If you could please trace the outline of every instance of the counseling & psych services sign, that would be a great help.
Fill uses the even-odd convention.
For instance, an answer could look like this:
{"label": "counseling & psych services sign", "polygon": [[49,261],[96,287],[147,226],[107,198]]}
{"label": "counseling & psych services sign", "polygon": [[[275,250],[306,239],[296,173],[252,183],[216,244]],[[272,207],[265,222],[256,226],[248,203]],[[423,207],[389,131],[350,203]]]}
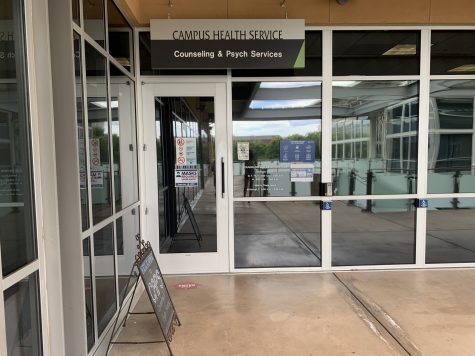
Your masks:
{"label": "counseling & psych services sign", "polygon": [[151,20],[150,24],[151,32],[151,49],[152,67],[158,69],[187,69],[252,68],[256,69],[273,68],[303,68],[305,64],[305,24],[303,19],[281,20],[271,19],[248,20],[238,19],[214,20],[167,20]]}

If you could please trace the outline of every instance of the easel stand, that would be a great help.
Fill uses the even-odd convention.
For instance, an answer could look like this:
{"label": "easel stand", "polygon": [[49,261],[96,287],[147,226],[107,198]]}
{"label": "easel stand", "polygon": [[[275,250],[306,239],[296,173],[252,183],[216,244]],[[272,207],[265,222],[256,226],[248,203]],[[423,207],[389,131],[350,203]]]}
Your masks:
{"label": "easel stand", "polygon": [[[192,226],[194,235],[195,235],[195,238],[183,238],[177,239],[173,238],[175,242],[176,241],[197,241],[199,248],[202,248],[201,243],[203,240],[201,233],[192,209],[188,199],[185,194],[184,192],[183,194],[184,204],[180,211],[180,217],[183,218],[185,214],[188,215],[189,220]],[[192,234],[190,233],[179,233],[182,234]]]}
{"label": "easel stand", "polygon": [[[169,351],[169,355],[174,356],[170,345],[175,330],[175,326],[181,326],[181,323],[172,304],[174,313],[174,317],[167,332],[165,332],[156,310],[149,312],[131,312],[132,303],[134,299],[137,287],[141,279],[138,274],[133,272],[136,268],[140,270],[139,265],[144,255],[150,253],[151,249],[149,241],[146,243],[142,240],[140,240],[140,235],[137,233],[136,238],[138,242],[137,248],[139,249],[139,252],[136,256],[136,260],[132,267],[123,293],[122,300],[113,327],[106,353],[106,356],[109,352],[112,344],[143,344],[166,343]],[[161,331],[164,338],[164,340],[149,341],[112,341],[121,327],[125,327],[129,315],[150,315],[155,314]],[[133,276],[136,280],[134,284],[132,296],[127,303],[127,312],[118,327],[118,323],[122,309],[123,311],[125,297]],[[168,296],[170,296],[164,282],[163,284]],[[146,288],[147,292],[150,298],[150,291]],[[140,276],[143,281],[143,276],[140,272]]]}

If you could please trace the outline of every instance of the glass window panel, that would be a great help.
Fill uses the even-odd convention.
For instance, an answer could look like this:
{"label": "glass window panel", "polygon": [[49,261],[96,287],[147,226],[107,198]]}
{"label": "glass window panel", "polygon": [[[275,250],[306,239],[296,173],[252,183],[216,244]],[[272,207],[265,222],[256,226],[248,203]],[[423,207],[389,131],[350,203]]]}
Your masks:
{"label": "glass window panel", "polygon": [[83,231],[89,228],[89,221],[88,200],[89,202],[88,189],[86,149],[85,124],[83,109],[83,91],[82,78],[81,74],[82,70],[81,41],[79,34],[74,33],[74,43],[75,65],[76,100],[76,113],[78,133],[78,142],[79,164],[80,186],[81,207],[82,227]]}
{"label": "glass window panel", "polygon": [[89,158],[91,174],[92,202],[93,223],[95,224],[112,215],[112,202],[110,164],[108,109],[106,73],[106,59],[96,51],[93,47],[86,43],[85,47],[87,76],[86,80],[88,100],[87,99],[88,112],[89,134]]}
{"label": "glass window panel", "polygon": [[194,69],[190,70],[183,69],[171,70],[163,70],[152,68],[151,61],[151,47],[150,32],[139,32],[139,53],[140,69],[141,75],[227,75],[227,69],[209,70],[198,70]]}
{"label": "glass window panel", "polygon": [[0,61],[0,238],[2,266],[2,272],[4,276],[13,272],[37,258],[36,235],[35,231],[33,191],[30,135],[30,127],[26,86],[26,54],[24,50],[24,43],[23,2],[7,0],[1,10],[3,30],[6,35],[6,39],[0,42],[0,52],[5,53],[5,58]]}
{"label": "glass window panel", "polygon": [[232,76],[239,77],[251,77],[255,76],[264,77],[274,77],[297,76],[318,76],[322,75],[322,35],[321,31],[305,31],[305,68],[297,69],[244,69],[232,70]]}
{"label": "glass window panel", "polygon": [[130,205],[138,200],[138,176],[136,131],[134,82],[130,80],[127,76],[119,75],[119,70],[113,70],[114,66],[111,64],[110,88],[111,92],[111,103],[112,121],[111,125],[113,148],[113,153],[115,209],[118,211]]}
{"label": "glass window panel", "polygon": [[84,274],[85,305],[86,324],[86,328],[88,349],[90,351],[94,344],[95,333],[94,332],[94,316],[93,287],[91,271],[91,266],[90,239],[89,237],[83,240],[83,252]]}
{"label": "glass window panel", "polygon": [[116,284],[114,262],[114,247],[113,224],[111,223],[94,234],[94,259],[95,271],[94,275],[96,288],[95,293],[97,309],[97,321],[98,335],[101,335],[107,325],[112,318],[117,309],[116,300]]}
{"label": "glass window panel", "polygon": [[354,159],[360,159],[361,157],[361,142],[357,142],[359,141],[355,142],[354,147],[353,145],[354,151]]}
{"label": "glass window panel", "polygon": [[[157,175],[158,181],[163,180],[158,192],[159,214],[160,253],[182,253],[215,252],[217,248],[216,215],[216,184],[214,171],[215,163],[215,136],[214,97],[160,97],[155,99],[157,154],[160,150],[160,157],[156,161],[163,164],[163,175]],[[187,131],[189,140],[195,144],[196,150],[196,164],[185,166],[189,169],[197,170],[198,177],[197,187],[175,187],[175,168],[184,168],[176,165],[176,139],[185,137]],[[184,204],[185,196],[188,200],[203,239],[200,246],[197,241],[194,230]],[[200,136],[197,131],[193,133],[190,129],[192,125],[198,125],[202,128]]]}
{"label": "glass window panel", "polygon": [[133,30],[118,8],[112,0],[108,0],[108,27],[109,53],[122,65],[129,71],[133,72]]}
{"label": "glass window panel", "polygon": [[7,356],[39,356],[43,355],[42,344],[41,318],[38,273],[37,271],[8,289],[4,293],[4,300],[6,327],[7,351]]}
{"label": "glass window panel", "polygon": [[[319,196],[319,185],[321,178],[321,82],[243,82],[233,83],[232,90],[233,129],[234,197],[252,196],[256,197],[271,196]],[[249,146],[249,155],[238,155],[238,147]]]}
{"label": "glass window panel", "polygon": [[429,199],[429,206],[427,210],[426,262],[429,263],[460,263],[475,262],[475,198],[446,198],[444,199]]}
{"label": "glass window panel", "polygon": [[352,158],[352,150],[351,152],[352,144],[350,143],[345,143],[344,146],[344,158],[348,160],[351,160]]}
{"label": "glass window panel", "polygon": [[345,139],[352,139],[352,127],[353,121],[351,120],[346,122],[344,127],[345,135]]}
{"label": "glass window panel", "polygon": [[475,74],[475,31],[445,30],[435,30],[431,32],[431,74],[436,75],[471,75]]}
{"label": "glass window panel", "polygon": [[75,23],[79,25],[80,25],[80,9],[79,0],[71,0],[72,2],[72,18]]}
{"label": "glass window panel", "polygon": [[359,31],[333,31],[333,75],[339,76],[354,75],[418,75],[420,62],[420,31],[395,31],[391,30],[365,31],[357,30]]}
{"label": "glass window panel", "polygon": [[334,201],[332,211],[332,266],[338,266],[408,264],[415,263],[415,209],[413,200],[349,200],[347,201]]}
{"label": "glass window panel", "polygon": [[369,158],[368,153],[368,141],[363,141],[362,144],[362,154],[361,158],[363,159],[367,159]]}
{"label": "glass window panel", "polygon": [[266,202],[259,202],[255,201],[249,202],[234,202],[235,236],[234,248],[235,254],[235,268],[300,267],[321,267],[321,246],[320,201]]}
{"label": "glass window panel", "polygon": [[84,25],[84,29],[88,35],[92,37],[98,44],[105,48],[105,25],[104,4],[104,0],[83,0],[82,4],[83,8]]}
{"label": "glass window panel", "polygon": [[475,80],[437,80],[431,82],[431,89],[428,156],[428,193],[446,193],[475,192],[475,158],[472,151],[474,135],[474,127],[473,123],[475,119],[474,109],[475,91]]}
{"label": "glass window panel", "polygon": [[[339,154],[337,158],[344,158],[344,160],[333,159],[332,168],[335,195],[357,194],[402,194],[415,193],[417,158],[417,124],[411,125],[406,132],[401,131],[401,122],[408,119],[417,123],[418,118],[408,108],[418,102],[418,81],[333,81],[333,131],[344,125],[347,131],[351,128],[350,123],[354,126],[362,125],[362,135],[365,139],[362,143],[361,152],[362,160],[351,160],[351,144],[346,141],[344,156]],[[406,139],[406,145],[402,145],[402,136]],[[352,172],[355,182],[349,178]],[[361,139],[351,138],[350,141],[357,141]],[[352,136],[344,136],[347,140]],[[395,127],[394,122],[399,123]],[[384,152],[380,151],[384,146]]]}
{"label": "glass window panel", "polygon": [[137,272],[135,269],[132,278],[128,281],[131,269],[135,261],[135,256],[137,252],[137,246],[136,235],[140,233],[140,218],[139,207],[130,210],[116,221],[117,241],[117,258],[120,304],[122,302],[125,296],[129,293],[138,277]]}

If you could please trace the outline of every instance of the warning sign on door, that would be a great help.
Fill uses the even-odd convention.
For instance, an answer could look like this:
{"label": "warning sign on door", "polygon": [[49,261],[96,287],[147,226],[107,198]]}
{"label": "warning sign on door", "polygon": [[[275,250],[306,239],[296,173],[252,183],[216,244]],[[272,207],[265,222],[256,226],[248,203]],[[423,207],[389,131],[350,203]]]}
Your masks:
{"label": "warning sign on door", "polygon": [[196,138],[182,138],[180,137],[175,139],[176,147],[176,165],[183,166],[196,165],[197,163]]}
{"label": "warning sign on door", "polygon": [[198,185],[198,171],[193,169],[175,169],[175,187],[197,187]]}

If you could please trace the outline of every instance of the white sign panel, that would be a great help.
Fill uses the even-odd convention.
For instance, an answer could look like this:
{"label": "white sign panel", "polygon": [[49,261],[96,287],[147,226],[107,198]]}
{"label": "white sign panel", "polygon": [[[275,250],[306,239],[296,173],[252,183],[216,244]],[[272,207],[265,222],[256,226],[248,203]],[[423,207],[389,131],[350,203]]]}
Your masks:
{"label": "white sign panel", "polygon": [[314,171],[314,167],[313,164],[305,163],[292,163],[291,166],[290,170],[290,174],[291,182],[313,182]]}
{"label": "white sign panel", "polygon": [[249,142],[240,142],[238,143],[237,144],[237,152],[238,160],[246,161],[249,160]]}
{"label": "white sign panel", "polygon": [[90,163],[91,167],[99,167],[101,166],[100,147],[100,140],[97,138],[92,138],[94,139],[90,139]]}
{"label": "white sign panel", "polygon": [[198,185],[198,172],[197,170],[189,169],[176,169],[175,172],[175,187],[197,187]]}
{"label": "white sign panel", "polygon": [[176,166],[182,166],[197,165],[197,160],[196,139],[194,138],[175,138],[176,150]]}
{"label": "white sign panel", "polygon": [[103,188],[104,183],[103,182],[103,171],[101,170],[91,170],[91,188]]}

